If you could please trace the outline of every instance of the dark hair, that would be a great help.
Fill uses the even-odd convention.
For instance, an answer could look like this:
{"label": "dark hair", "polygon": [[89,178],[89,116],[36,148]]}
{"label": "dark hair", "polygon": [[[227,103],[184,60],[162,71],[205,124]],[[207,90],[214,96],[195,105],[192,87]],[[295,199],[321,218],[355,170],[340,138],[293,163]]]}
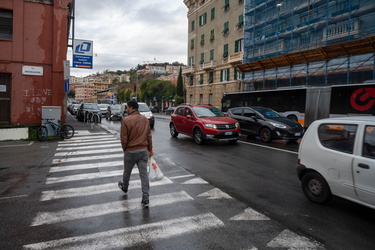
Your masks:
{"label": "dark hair", "polygon": [[128,103],[127,101],[127,106],[130,107],[131,107],[136,110],[138,110],[138,108],[139,106],[137,101],[129,101]]}

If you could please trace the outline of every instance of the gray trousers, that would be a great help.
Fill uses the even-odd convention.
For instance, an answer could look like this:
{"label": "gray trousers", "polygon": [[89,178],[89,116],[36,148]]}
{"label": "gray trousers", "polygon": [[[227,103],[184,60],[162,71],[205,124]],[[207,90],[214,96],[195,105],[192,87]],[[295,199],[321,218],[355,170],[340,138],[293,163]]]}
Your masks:
{"label": "gray trousers", "polygon": [[147,150],[136,153],[130,153],[127,151],[124,152],[124,165],[123,182],[123,186],[126,190],[127,189],[129,185],[130,176],[134,166],[135,166],[136,163],[138,168],[141,182],[142,192],[142,200],[149,200],[149,188],[150,190],[147,168],[148,156],[148,152]]}

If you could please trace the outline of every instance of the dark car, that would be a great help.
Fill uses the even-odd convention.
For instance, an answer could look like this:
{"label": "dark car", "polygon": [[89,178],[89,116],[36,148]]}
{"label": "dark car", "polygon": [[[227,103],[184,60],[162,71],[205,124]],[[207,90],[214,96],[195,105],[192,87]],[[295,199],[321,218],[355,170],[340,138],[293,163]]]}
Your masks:
{"label": "dark car", "polygon": [[150,106],[150,109],[152,113],[159,113],[159,107],[157,106]]}
{"label": "dark car", "polygon": [[106,117],[107,121],[108,119],[112,121],[114,119],[121,120],[122,118],[122,116],[120,114],[121,110],[121,106],[119,105],[109,105],[107,108]]}
{"label": "dark car", "polygon": [[[78,108],[76,118],[77,116],[77,120],[82,121],[84,121],[85,116],[90,115],[92,116],[94,114],[99,114],[100,117],[100,112],[100,111],[96,103],[81,103],[80,107]],[[102,118],[99,118],[99,119],[100,120]]]}
{"label": "dark car", "polygon": [[167,115],[171,115],[174,111],[176,108],[177,107],[169,107],[165,110],[165,114]]}
{"label": "dark car", "polygon": [[228,115],[238,121],[240,125],[241,129],[241,133],[249,135],[258,136],[264,142],[270,142],[274,139],[285,139],[291,141],[296,141],[302,137],[304,132],[304,129],[301,124],[291,119],[290,119],[271,109],[263,107],[239,107],[235,108],[228,109]]}
{"label": "dark car", "polygon": [[231,143],[236,143],[240,133],[240,128],[238,123],[235,119],[228,117],[217,108],[210,105],[198,105],[184,104],[178,106],[175,112],[171,115],[170,128],[170,133],[172,137],[177,137],[179,133],[185,134],[194,138],[196,144],[204,144],[206,140],[228,141]]}

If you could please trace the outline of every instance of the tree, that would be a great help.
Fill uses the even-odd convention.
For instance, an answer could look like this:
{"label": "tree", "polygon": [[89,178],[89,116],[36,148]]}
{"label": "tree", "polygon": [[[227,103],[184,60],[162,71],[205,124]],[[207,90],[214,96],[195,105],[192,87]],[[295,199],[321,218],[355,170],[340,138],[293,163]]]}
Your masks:
{"label": "tree", "polygon": [[183,97],[184,93],[183,89],[183,85],[182,70],[182,69],[180,65],[179,76],[178,74],[177,84],[177,88],[176,92],[178,96]]}
{"label": "tree", "polygon": [[69,90],[68,94],[67,92],[67,97],[70,98],[75,98],[75,91],[73,90]]}

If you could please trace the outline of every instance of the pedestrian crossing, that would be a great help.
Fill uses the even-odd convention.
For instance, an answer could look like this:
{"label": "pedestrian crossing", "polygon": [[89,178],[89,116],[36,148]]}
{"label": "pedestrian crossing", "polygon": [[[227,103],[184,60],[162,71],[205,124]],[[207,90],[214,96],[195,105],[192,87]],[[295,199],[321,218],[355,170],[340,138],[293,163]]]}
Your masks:
{"label": "pedestrian crossing", "polygon": [[37,237],[31,239],[24,245],[24,249],[122,249],[126,248],[139,249],[295,249],[324,249],[324,245],[314,240],[297,234],[257,211],[236,200],[229,195],[169,160],[167,154],[156,154],[155,157],[165,176],[162,181],[150,182],[150,208],[144,210],[141,206],[141,184],[136,167],[133,170],[127,196],[117,188],[117,182],[122,179],[123,167],[123,154],[119,140],[110,134],[102,133],[93,134],[88,131],[76,131],[77,136],[59,143],[40,197],[40,205],[30,226]]}

